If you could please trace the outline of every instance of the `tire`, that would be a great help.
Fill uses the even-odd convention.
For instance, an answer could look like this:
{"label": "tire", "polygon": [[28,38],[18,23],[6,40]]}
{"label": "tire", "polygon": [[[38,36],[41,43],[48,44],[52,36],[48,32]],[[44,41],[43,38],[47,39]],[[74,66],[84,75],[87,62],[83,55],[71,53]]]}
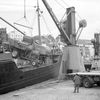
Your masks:
{"label": "tire", "polygon": [[84,86],[83,85],[82,81],[80,84],[80,87]]}
{"label": "tire", "polygon": [[86,88],[91,88],[93,85],[93,79],[89,77],[87,77],[83,79],[83,86]]}
{"label": "tire", "polygon": [[99,86],[100,86],[100,82],[95,83]]}
{"label": "tire", "polygon": [[18,56],[18,51],[14,49],[12,52],[12,56],[13,58],[17,58]]}
{"label": "tire", "polygon": [[34,62],[32,62],[32,65],[35,66],[37,64]]}

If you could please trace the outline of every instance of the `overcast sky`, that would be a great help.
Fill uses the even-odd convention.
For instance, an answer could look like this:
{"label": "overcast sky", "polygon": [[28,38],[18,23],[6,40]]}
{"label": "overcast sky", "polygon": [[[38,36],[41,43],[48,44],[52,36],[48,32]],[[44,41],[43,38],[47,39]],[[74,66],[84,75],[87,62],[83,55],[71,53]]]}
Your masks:
{"label": "overcast sky", "polygon": [[[100,0],[47,0],[47,1],[51,7],[55,14],[58,19],[60,20],[64,14],[66,10],[66,8],[74,6],[76,11],[76,25],[80,19],[86,19],[87,23],[87,27],[85,28],[84,29],[80,37],[80,38],[85,39],[92,39],[94,37],[94,33],[100,32],[100,12]],[[7,20],[8,21],[13,24],[13,22],[22,22],[27,21],[24,23],[29,23],[29,25],[33,27],[33,33],[31,34],[35,35],[37,34],[37,30],[36,32],[37,27],[36,23],[37,23],[35,10],[34,6],[36,6],[36,1],[38,0],[26,0],[26,10],[27,20],[22,18],[24,15],[23,16],[24,0],[0,0],[0,16]],[[59,32],[56,27],[54,23],[51,18],[42,2],[42,0],[39,0],[40,6],[41,11],[43,11],[41,19],[41,25],[42,31],[41,29],[41,34],[49,34],[49,33],[53,35],[53,36],[57,36],[59,33]],[[2,21],[0,21],[0,25],[1,27],[5,27],[9,28],[9,26],[5,24],[6,25],[2,24]],[[77,26],[76,29],[77,31]]]}

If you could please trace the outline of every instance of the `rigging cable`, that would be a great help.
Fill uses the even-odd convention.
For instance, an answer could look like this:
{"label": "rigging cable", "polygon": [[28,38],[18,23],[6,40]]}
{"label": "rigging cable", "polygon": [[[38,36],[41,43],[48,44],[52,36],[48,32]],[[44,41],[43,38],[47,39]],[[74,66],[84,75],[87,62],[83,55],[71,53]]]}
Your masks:
{"label": "rigging cable", "polygon": [[[30,29],[28,31],[32,30],[34,28],[30,27],[30,24],[27,18],[26,13],[26,0],[24,0],[24,16],[16,21],[15,20],[14,25],[16,25],[22,27]],[[21,21],[25,22],[23,25]],[[25,23],[26,23],[26,24],[25,25]]]}
{"label": "rigging cable", "polygon": [[55,0],[58,5],[60,5],[63,9],[67,9],[62,5],[61,6],[61,2],[60,4],[57,0]]}
{"label": "rigging cable", "polygon": [[[5,3],[0,3],[0,7],[21,7],[22,9],[22,4],[18,5],[20,4],[5,4],[7,3],[3,4]],[[35,6],[30,5],[26,5],[24,6],[33,8]]]}
{"label": "rigging cable", "polygon": [[65,12],[60,21],[61,23],[66,14],[66,12]]}
{"label": "rigging cable", "polygon": [[16,21],[16,22],[24,18],[26,21],[27,22],[29,23],[28,19],[27,21],[26,10],[26,0],[24,0],[24,16]]}
{"label": "rigging cable", "polygon": [[33,21],[31,26],[34,27],[35,22],[36,18],[36,10],[35,13],[33,17]]}
{"label": "rigging cable", "polygon": [[46,26],[48,31],[51,33],[50,29],[49,28],[43,15],[42,14],[42,18]]}
{"label": "rigging cable", "polygon": [[61,0],[68,8],[69,6],[64,0]]}
{"label": "rigging cable", "polygon": [[[64,0],[61,0],[68,8],[69,6]],[[75,11],[80,19],[82,19],[78,12]],[[61,6],[62,6],[57,0],[54,0]],[[64,8],[65,7],[63,7],[63,8]],[[64,15],[65,17],[65,14]],[[62,18],[63,18],[63,17],[62,16]]]}
{"label": "rigging cable", "polygon": [[76,12],[78,17],[80,18],[81,21],[82,19],[78,12]]}

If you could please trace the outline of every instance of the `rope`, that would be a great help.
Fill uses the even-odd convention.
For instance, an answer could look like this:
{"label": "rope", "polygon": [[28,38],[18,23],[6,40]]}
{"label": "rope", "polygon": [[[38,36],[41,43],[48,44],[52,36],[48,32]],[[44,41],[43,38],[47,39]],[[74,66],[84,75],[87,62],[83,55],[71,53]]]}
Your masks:
{"label": "rope", "polygon": [[60,21],[61,23],[66,14],[66,12],[65,12]]}
{"label": "rope", "polygon": [[[0,7],[21,7],[22,9],[22,5],[14,4],[8,4],[0,3]],[[30,5],[26,5],[26,7],[29,7],[33,8],[35,6]]]}
{"label": "rope", "polygon": [[55,0],[58,5],[60,5],[63,9],[67,9],[62,5],[61,6],[61,2],[60,4],[57,0]]}
{"label": "rope", "polygon": [[76,43],[78,41],[80,36],[83,29],[83,27],[78,31],[80,31],[78,36],[77,37]]}
{"label": "rope", "polygon": [[61,0],[65,5],[69,7],[69,5],[63,0]]}
{"label": "rope", "polygon": [[81,20],[82,19],[78,12],[76,12],[78,16],[80,19]]}
{"label": "rope", "polygon": [[36,18],[36,11],[33,18],[32,25],[30,26],[34,27],[34,25]]}
{"label": "rope", "polygon": [[48,31],[51,33],[50,29],[49,28],[43,15],[42,14],[42,18],[46,26]]}

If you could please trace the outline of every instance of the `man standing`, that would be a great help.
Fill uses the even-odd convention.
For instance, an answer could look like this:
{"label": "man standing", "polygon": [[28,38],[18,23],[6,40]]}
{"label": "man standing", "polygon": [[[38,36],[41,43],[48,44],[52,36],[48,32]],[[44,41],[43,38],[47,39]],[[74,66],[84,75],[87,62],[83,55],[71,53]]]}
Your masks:
{"label": "man standing", "polygon": [[79,93],[79,88],[81,83],[81,79],[79,75],[77,73],[74,77],[73,82],[74,80],[74,93],[77,93],[75,92]]}

